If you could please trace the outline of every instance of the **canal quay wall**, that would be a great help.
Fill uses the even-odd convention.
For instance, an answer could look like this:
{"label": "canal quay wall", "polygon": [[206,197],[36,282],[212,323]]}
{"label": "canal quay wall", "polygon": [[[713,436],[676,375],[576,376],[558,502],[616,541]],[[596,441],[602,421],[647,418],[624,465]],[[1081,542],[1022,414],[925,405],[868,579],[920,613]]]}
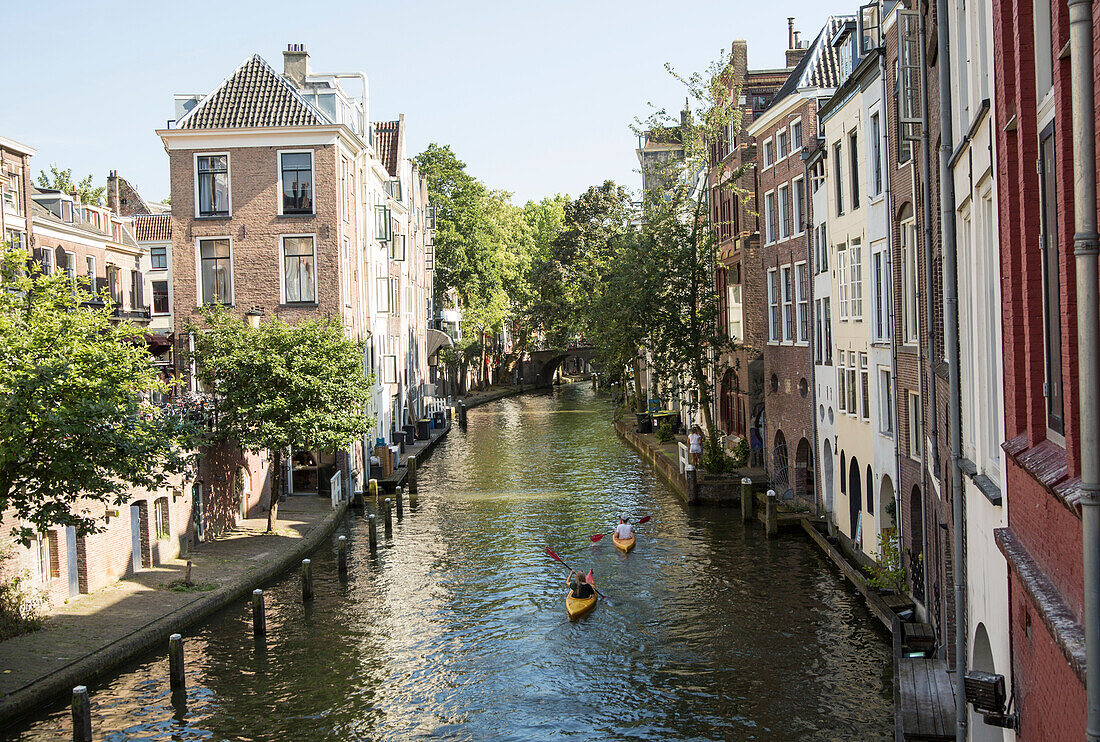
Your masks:
{"label": "canal quay wall", "polygon": [[[245,520],[231,535],[203,545],[191,558],[191,579],[200,589],[192,592],[174,592],[164,586],[181,577],[188,567],[179,559],[61,606],[43,630],[0,643],[0,729],[21,717],[41,710],[43,705],[69,694],[74,686],[88,684],[130,660],[154,648],[167,645],[168,637],[249,596],[252,590],[287,572],[330,536],[346,512],[347,502],[332,508],[328,498],[294,498],[281,504],[276,534],[265,535],[266,517]],[[200,590],[215,579],[220,584],[207,591]]]}

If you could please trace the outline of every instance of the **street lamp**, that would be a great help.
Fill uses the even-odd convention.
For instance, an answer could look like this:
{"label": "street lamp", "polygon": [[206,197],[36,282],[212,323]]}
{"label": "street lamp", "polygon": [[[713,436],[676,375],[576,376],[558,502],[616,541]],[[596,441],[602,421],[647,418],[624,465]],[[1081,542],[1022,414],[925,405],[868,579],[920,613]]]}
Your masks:
{"label": "street lamp", "polygon": [[254,330],[259,328],[261,317],[265,315],[263,308],[255,305],[253,305],[246,314],[247,321],[250,327]]}

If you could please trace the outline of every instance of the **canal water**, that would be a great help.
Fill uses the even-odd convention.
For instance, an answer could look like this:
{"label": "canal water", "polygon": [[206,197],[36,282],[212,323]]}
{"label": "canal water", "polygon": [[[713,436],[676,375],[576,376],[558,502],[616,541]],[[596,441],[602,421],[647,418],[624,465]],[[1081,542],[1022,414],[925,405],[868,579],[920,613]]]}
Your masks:
{"label": "canal water", "polygon": [[[267,588],[269,636],[265,647],[254,644],[246,603],[225,610],[185,633],[188,688],[186,708],[172,705],[166,657],[150,655],[92,689],[96,740],[355,740],[382,739],[510,740],[885,740],[893,737],[889,640],[859,598],[804,538],[765,539],[759,526],[743,527],[736,509],[687,508],[612,431],[610,406],[582,385],[502,400],[470,411],[467,431],[455,428],[420,471],[420,497],[373,560],[369,555],[365,519],[352,514],[344,527],[351,544],[350,575],[340,579],[331,547],[314,555],[316,601],[304,608],[296,577],[286,577]],[[576,624],[565,619],[565,570],[545,554],[548,545],[573,566],[593,569],[606,600]],[[7,738],[26,742],[71,739],[67,708],[57,707]],[[637,550],[621,556],[607,538],[592,546],[589,535],[609,529],[618,513],[653,519],[639,528]]]}

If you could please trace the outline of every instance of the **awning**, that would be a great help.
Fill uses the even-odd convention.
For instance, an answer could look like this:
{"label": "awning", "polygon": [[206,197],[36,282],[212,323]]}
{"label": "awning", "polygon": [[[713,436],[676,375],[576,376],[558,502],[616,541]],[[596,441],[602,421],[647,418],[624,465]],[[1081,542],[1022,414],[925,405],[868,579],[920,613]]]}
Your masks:
{"label": "awning", "polygon": [[430,358],[436,354],[441,347],[454,348],[454,343],[451,337],[446,333],[437,329],[427,328],[426,351],[426,357]]}

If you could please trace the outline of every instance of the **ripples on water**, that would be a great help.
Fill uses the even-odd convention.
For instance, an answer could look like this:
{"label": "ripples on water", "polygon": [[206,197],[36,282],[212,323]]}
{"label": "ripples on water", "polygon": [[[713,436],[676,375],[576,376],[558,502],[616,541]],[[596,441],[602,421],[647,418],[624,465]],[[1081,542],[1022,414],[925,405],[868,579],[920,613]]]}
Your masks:
{"label": "ripples on water", "polygon": [[[242,603],[185,632],[188,676],[187,708],[173,707],[165,657],[148,657],[92,690],[96,740],[600,739],[887,740],[893,735],[888,641],[860,600],[804,539],[765,540],[759,527],[743,529],[737,509],[687,509],[611,431],[609,407],[580,386],[493,403],[470,412],[467,431],[455,428],[420,471],[420,497],[373,560],[369,558],[365,519],[352,514],[343,530],[349,539],[350,575],[339,579],[331,546],[314,555],[316,601],[303,607],[294,576],[266,588],[269,634],[266,647],[252,642],[249,608]],[[547,544],[575,567],[595,569],[598,587],[609,596],[588,617],[570,624],[564,612],[564,569],[544,555]],[[587,536],[610,527],[619,512],[653,517],[639,532],[636,552],[621,556],[607,538],[592,546]],[[58,707],[9,739],[27,741],[71,739],[67,708]]]}

